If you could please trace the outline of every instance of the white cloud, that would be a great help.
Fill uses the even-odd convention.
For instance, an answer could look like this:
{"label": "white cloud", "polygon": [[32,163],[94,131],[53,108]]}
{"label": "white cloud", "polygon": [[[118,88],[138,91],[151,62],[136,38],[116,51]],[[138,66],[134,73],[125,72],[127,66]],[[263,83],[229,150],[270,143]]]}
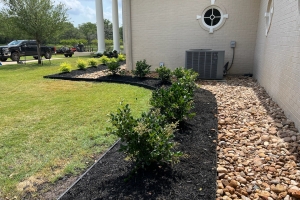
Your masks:
{"label": "white cloud", "polygon": [[[88,22],[96,23],[96,18],[95,1],[97,0],[53,0],[56,4],[61,3],[65,4],[68,9],[68,13],[69,17],[71,23],[73,23],[75,27],[79,24],[80,24]],[[112,0],[103,0],[103,10],[104,18],[109,20],[112,21]],[[119,24],[122,25],[122,11],[121,0],[118,0],[119,6]],[[0,1],[0,8],[4,6],[2,5],[1,4],[1,0]]]}
{"label": "white cloud", "polygon": [[96,15],[95,8],[91,6],[96,3],[92,0],[80,0],[82,1],[76,0],[60,0],[58,1],[66,5],[67,8],[69,9],[68,12],[70,20],[76,26],[79,24],[87,22],[90,22],[95,23],[95,17]]}

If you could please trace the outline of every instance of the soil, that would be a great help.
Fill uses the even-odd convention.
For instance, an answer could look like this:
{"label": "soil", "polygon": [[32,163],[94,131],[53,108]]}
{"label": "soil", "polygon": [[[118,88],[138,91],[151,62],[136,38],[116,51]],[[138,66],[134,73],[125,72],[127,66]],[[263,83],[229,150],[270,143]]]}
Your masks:
{"label": "soil", "polygon": [[[59,198],[63,200],[68,199],[173,199],[184,199],[211,200],[216,199],[217,157],[217,132],[218,128],[217,111],[217,103],[214,95],[210,92],[200,88],[195,90],[194,104],[195,108],[192,110],[197,114],[194,118],[186,120],[175,134],[175,141],[179,143],[177,148],[185,154],[178,164],[171,166],[154,166],[148,170],[139,170],[133,174],[134,164],[132,161],[128,161],[123,153],[119,151],[119,142],[110,150],[68,190]],[[119,75],[113,76],[109,75],[105,76],[89,76],[89,78],[79,78],[84,74],[97,74],[97,71],[102,71],[106,69],[103,65],[96,67],[92,67],[86,70],[75,70],[70,73],[59,74],[47,76],[44,78],[55,78],[69,80],[119,82],[136,85],[152,89],[164,86],[169,86],[169,84],[162,84],[160,80],[151,76],[142,79],[131,76],[127,74],[124,76]]]}

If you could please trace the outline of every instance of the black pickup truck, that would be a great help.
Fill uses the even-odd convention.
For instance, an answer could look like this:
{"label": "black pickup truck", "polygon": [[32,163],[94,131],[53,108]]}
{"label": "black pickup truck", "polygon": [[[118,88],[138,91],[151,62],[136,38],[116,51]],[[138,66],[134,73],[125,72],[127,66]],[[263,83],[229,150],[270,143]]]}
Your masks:
{"label": "black pickup truck", "polygon": [[[37,47],[37,42],[34,40],[15,40],[4,46],[0,46],[0,61],[5,61],[9,58],[13,61],[19,61],[21,56],[32,56],[36,59],[38,58]],[[56,53],[56,48],[54,47],[46,46],[42,46],[40,47],[41,51],[41,56],[43,56],[47,59],[51,59],[52,55]]]}

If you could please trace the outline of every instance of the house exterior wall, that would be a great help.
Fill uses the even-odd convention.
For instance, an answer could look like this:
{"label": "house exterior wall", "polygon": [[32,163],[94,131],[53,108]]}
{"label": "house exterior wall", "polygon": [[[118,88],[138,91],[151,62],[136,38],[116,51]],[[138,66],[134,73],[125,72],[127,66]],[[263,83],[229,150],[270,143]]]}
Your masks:
{"label": "house exterior wall", "polygon": [[254,61],[254,76],[258,81],[266,90],[272,99],[285,111],[285,115],[291,120],[295,122],[296,126],[300,129],[300,29],[300,15],[298,1],[282,0],[274,0],[274,12],[272,22],[267,37],[265,34],[266,20],[264,16],[267,8],[268,1],[261,1],[259,17],[257,37]]}
{"label": "house exterior wall", "polygon": [[146,59],[148,64],[152,65],[152,70],[158,67],[160,62],[164,62],[167,67],[173,69],[185,65],[185,51],[191,49],[202,49],[225,50],[225,63],[232,60],[233,50],[230,46],[230,41],[236,41],[237,45],[235,51],[235,56],[234,63],[229,73],[232,74],[238,74],[253,73],[254,56],[260,0],[253,0],[249,1],[239,0],[216,0],[215,5],[225,9],[229,16],[224,25],[219,29],[210,34],[200,26],[201,21],[196,20],[196,15],[201,15],[205,8],[211,5],[212,0],[190,0],[186,1],[178,0],[131,0],[131,15],[132,39],[132,62],[134,66],[137,60]]}

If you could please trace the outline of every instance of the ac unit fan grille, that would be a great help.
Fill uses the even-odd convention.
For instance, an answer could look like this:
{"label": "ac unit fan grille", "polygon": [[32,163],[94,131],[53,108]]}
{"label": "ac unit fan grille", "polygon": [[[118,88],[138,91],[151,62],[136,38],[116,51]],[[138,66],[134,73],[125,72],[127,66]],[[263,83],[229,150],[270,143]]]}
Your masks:
{"label": "ac unit fan grille", "polygon": [[224,63],[224,55],[222,51],[186,51],[186,68],[188,69],[192,69],[197,72],[199,73],[199,78],[204,79],[222,79],[223,77],[222,70],[223,66],[222,63]]}

